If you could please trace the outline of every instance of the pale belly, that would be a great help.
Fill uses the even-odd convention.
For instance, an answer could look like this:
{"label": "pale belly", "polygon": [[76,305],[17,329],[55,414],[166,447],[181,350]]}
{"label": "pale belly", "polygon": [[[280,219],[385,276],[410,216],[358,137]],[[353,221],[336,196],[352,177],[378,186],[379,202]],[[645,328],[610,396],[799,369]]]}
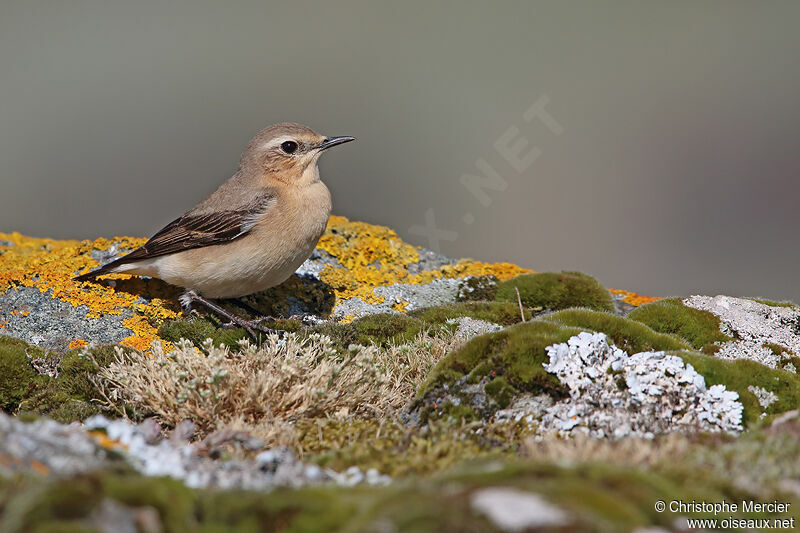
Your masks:
{"label": "pale belly", "polygon": [[171,284],[187,288],[209,298],[235,298],[262,291],[280,284],[290,277],[310,255],[325,229],[326,215],[313,225],[306,224],[302,230],[292,227],[257,230],[241,238],[226,244],[195,249],[128,265],[127,273],[152,276]]}

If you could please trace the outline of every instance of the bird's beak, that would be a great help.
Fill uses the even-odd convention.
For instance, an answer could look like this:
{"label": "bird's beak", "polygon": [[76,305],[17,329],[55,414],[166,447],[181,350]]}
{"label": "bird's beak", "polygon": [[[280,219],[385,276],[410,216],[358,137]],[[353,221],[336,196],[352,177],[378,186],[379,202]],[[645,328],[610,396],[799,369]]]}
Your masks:
{"label": "bird's beak", "polygon": [[356,138],[351,136],[337,136],[335,137],[329,137],[325,138],[323,142],[316,147],[319,151],[341,144],[349,142],[356,140]]}

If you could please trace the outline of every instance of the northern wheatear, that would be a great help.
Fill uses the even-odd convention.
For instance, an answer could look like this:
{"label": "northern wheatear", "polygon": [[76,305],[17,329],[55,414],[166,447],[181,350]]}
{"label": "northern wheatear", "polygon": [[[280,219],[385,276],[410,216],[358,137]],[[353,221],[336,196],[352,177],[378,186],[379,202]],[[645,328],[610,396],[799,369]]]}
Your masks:
{"label": "northern wheatear", "polygon": [[88,281],[105,274],[120,273],[151,276],[188,289],[180,301],[187,307],[196,300],[252,333],[253,328],[269,331],[258,326],[258,321],[247,321],[228,312],[207,298],[236,298],[271,288],[285,281],[310,255],[326,227],[332,205],[329,191],[320,178],[317,162],[323,150],[355,139],[349,136],[325,137],[302,125],[282,122],[262,130],[250,141],[241,157],[238,171],[206,199],[158,232],[141,247],[95,270],[76,277],[76,281]]}

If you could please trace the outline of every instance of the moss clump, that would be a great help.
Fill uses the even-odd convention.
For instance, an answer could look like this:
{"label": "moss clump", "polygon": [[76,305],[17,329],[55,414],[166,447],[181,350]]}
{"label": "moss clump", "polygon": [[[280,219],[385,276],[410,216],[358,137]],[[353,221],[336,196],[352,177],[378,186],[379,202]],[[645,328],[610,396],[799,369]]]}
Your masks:
{"label": "moss clump", "polygon": [[[556,343],[566,342],[572,336],[580,333],[581,329],[563,326],[555,323],[542,321],[534,321],[519,324],[497,332],[474,338],[459,349],[447,355],[434,369],[426,381],[419,389],[417,397],[421,399],[438,387],[445,385],[452,385],[461,378],[471,374],[474,379],[482,377],[473,373],[476,368],[490,376],[502,376],[510,388],[516,393],[523,391],[551,394],[561,398],[566,392],[563,386],[556,377],[544,370],[543,365],[548,360],[545,348]],[[504,393],[511,394],[510,389],[503,387]]]}
{"label": "moss clump", "polygon": [[[567,523],[556,530],[596,532],[637,530],[648,526],[672,527],[678,517],[677,513],[655,511],[653,501],[705,501],[776,500],[797,505],[797,499],[772,489],[747,491],[709,468],[681,469],[662,467],[647,469],[624,464],[583,462],[570,466],[535,461],[474,462],[446,473],[382,487],[329,487],[279,488],[271,491],[215,490],[194,490],[168,478],[149,478],[126,472],[96,472],[67,479],[49,479],[28,477],[0,478],[0,507],[4,529],[10,533],[29,531],[91,531],[92,517],[99,515],[102,504],[109,500],[133,512],[146,507],[154,510],[161,530],[168,531],[229,531],[236,533],[259,531],[372,531],[381,523],[399,533],[426,531],[457,532],[498,532],[497,527],[469,503],[478,490],[490,487],[508,487],[538,495],[566,512]],[[446,457],[453,448],[462,452],[471,439],[449,433],[424,439],[409,438],[407,450]],[[790,514],[747,513],[741,511],[731,514],[738,518],[787,518]],[[710,513],[691,513],[692,518],[714,518]],[[725,462],[725,458],[716,456],[712,464]]]}
{"label": "moss clump", "polygon": [[[734,360],[724,360],[691,351],[681,351],[675,353],[704,377],[707,386],[722,384],[729,390],[736,391],[744,408],[743,421],[745,425],[758,421],[763,411],[770,415],[775,415],[800,407],[800,375],[767,367],[754,361],[744,359]],[[760,387],[775,394],[779,399],[765,410],[759,405],[757,397],[747,389],[750,386]]]}
{"label": "moss clump", "polygon": [[510,386],[506,380],[502,377],[496,377],[484,386],[484,392],[501,408],[507,407],[516,393],[514,387]]}
{"label": "moss clump", "polygon": [[677,335],[684,339],[694,348],[700,350],[711,344],[733,340],[734,339],[720,331],[720,319],[715,315],[707,311],[695,309],[685,306],[680,298],[668,298],[644,305],[634,310],[626,316],[628,318],[645,324],[654,330],[661,333]]}
{"label": "moss clump", "polygon": [[607,313],[581,309],[570,309],[547,315],[542,319],[568,326],[605,333],[608,337],[609,341],[630,354],[646,351],[660,351],[690,349],[690,345],[677,336],[659,333],[639,322]]}
{"label": "moss clump", "polygon": [[530,307],[540,307],[551,310],[559,310],[574,307],[583,307],[599,311],[615,312],[615,308],[610,293],[595,279],[585,274],[577,272],[567,272],[555,273],[550,272],[524,275],[499,283],[496,299],[500,301],[517,302],[517,288],[523,305]]}
{"label": "moss clump", "polygon": [[[427,325],[438,325],[445,324],[448,320],[460,317],[466,317],[495,323],[506,326],[521,323],[521,316],[519,307],[517,303],[499,302],[462,302],[453,304],[432,307],[415,310],[408,313],[409,316],[420,319]],[[531,320],[535,313],[536,309],[524,308],[525,320]]]}
{"label": "moss clump", "polygon": [[775,343],[763,343],[762,345],[766,348],[770,350],[774,355],[780,356],[785,353],[789,355],[795,355],[794,352],[782,345]]}
{"label": "moss clump", "polygon": [[326,324],[312,328],[308,331],[325,335],[332,339],[335,346],[341,349],[345,349],[352,344],[366,345],[375,344],[381,346],[400,343],[411,340],[422,330],[423,324],[421,320],[399,313],[384,313],[362,317],[348,324]]}
{"label": "moss clump", "polygon": [[0,398],[2,409],[12,414],[23,413],[30,415],[46,416],[63,423],[83,420],[88,417],[103,411],[101,403],[105,401],[91,377],[101,368],[109,365],[114,356],[114,347],[104,346],[83,350],[74,350],[63,354],[57,364],[58,375],[54,378],[46,375],[40,375],[33,367],[26,353],[35,358],[43,357],[43,351],[20,340],[0,335]]}
{"label": "moss clump", "polygon": [[228,329],[220,328],[220,323],[210,317],[205,318],[183,319],[168,321],[162,324],[159,329],[158,334],[161,339],[175,343],[182,339],[188,340],[200,348],[207,339],[211,338],[215,346],[223,345],[233,348],[237,347],[240,340],[250,338],[247,332],[240,328]]}
{"label": "moss clump", "polygon": [[768,299],[758,298],[748,298],[752,301],[765,305],[772,307],[785,307],[789,308],[794,307],[798,307],[797,304],[790,301],[776,301]]}
{"label": "moss clump", "polygon": [[31,364],[29,356],[39,357],[43,356],[41,350],[29,345],[23,341],[7,336],[0,336],[0,409],[9,412],[14,412],[24,398],[29,388],[38,380],[39,376]]}

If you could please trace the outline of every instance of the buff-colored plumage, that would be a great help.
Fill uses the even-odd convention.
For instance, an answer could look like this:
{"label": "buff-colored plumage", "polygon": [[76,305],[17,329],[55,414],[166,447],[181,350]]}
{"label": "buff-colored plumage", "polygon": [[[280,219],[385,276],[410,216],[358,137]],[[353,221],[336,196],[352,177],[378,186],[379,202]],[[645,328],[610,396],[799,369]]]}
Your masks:
{"label": "buff-colored plumage", "polygon": [[300,124],[284,123],[265,128],[251,140],[241,157],[239,170],[204,201],[164,228],[139,249],[100,268],[76,278],[81,281],[92,279],[99,275],[121,272],[156,277],[207,298],[234,298],[261,291],[282,283],[309,257],[325,228],[331,209],[331,195],[320,178],[317,163],[322,152],[328,147],[355,140],[351,137],[325,137]]}

